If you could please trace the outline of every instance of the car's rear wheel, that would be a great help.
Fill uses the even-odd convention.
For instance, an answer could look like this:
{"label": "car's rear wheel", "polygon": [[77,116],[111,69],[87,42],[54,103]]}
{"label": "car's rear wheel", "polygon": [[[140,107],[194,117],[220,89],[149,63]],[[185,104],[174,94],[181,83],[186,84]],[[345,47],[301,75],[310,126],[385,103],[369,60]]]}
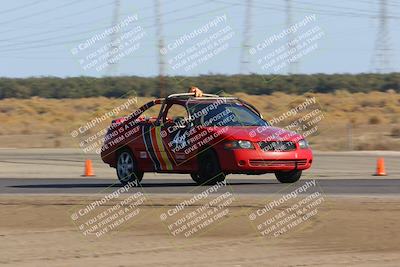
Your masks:
{"label": "car's rear wheel", "polygon": [[212,149],[208,149],[201,153],[198,157],[198,165],[199,167],[198,172],[190,174],[192,178],[198,185],[212,185],[225,180],[226,175],[222,172],[217,155]]}
{"label": "car's rear wheel", "polygon": [[130,182],[135,182],[140,183],[143,177],[143,173],[139,170],[138,170],[136,162],[132,153],[129,149],[123,149],[119,151],[118,150],[117,159],[117,163],[116,170],[119,181],[124,185]]}
{"label": "car's rear wheel", "polygon": [[292,171],[286,171],[276,172],[275,175],[278,181],[282,183],[293,183],[299,180],[302,174],[302,171],[300,170],[294,170]]}

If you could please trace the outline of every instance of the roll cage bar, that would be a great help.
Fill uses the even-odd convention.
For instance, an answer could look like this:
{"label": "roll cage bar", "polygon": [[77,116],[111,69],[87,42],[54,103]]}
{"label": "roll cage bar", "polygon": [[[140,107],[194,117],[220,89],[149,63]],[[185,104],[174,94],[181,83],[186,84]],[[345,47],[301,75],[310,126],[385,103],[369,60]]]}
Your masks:
{"label": "roll cage bar", "polygon": [[[237,97],[222,97],[218,95],[214,94],[205,94],[204,93],[202,97],[195,97],[195,93],[176,93],[178,94],[173,94],[169,95],[162,100],[160,99],[162,101],[162,105],[157,119],[156,122],[158,124],[160,123],[162,116],[164,112],[165,106],[168,101],[168,100],[176,98],[187,98],[188,100],[189,101],[194,100],[215,99],[221,99],[234,100],[238,101],[256,113],[259,117],[263,119],[263,118],[262,114],[258,111],[256,107],[249,103]],[[191,120],[191,116],[189,112],[188,111],[189,117]]]}

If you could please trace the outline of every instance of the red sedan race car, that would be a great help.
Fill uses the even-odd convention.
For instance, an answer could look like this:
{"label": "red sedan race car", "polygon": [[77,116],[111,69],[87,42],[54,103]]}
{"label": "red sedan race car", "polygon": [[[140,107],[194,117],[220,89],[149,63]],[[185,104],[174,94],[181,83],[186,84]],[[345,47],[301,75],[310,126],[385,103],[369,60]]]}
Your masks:
{"label": "red sedan race car", "polygon": [[[190,174],[193,180],[199,184],[213,184],[223,181],[227,174],[256,174],[275,173],[276,178],[283,183],[294,183],[301,177],[302,171],[311,167],[313,157],[307,141],[300,134],[271,126],[262,116],[254,106],[236,97],[221,97],[217,95],[204,94],[200,97],[195,97],[195,93],[171,94],[164,99],[157,99],[149,102],[130,115],[113,121],[107,132],[101,153],[103,161],[116,169],[118,179],[124,184],[131,182],[141,182],[144,172],[171,173],[181,173]],[[159,115],[152,117],[146,116],[148,112]]]}

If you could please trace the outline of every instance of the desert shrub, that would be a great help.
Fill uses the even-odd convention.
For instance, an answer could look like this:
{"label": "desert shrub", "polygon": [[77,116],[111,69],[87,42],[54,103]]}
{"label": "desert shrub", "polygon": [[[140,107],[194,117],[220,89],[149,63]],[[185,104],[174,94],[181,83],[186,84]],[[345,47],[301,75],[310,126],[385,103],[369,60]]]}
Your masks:
{"label": "desert shrub", "polygon": [[373,125],[380,124],[381,122],[381,121],[380,117],[376,116],[371,116],[368,121],[369,124]]}
{"label": "desert shrub", "polygon": [[392,128],[391,132],[391,136],[396,138],[400,138],[400,127],[395,127],[393,128]]}
{"label": "desert shrub", "polygon": [[57,148],[61,147],[61,143],[62,144],[60,140],[56,139],[55,141],[54,139],[54,147]]}

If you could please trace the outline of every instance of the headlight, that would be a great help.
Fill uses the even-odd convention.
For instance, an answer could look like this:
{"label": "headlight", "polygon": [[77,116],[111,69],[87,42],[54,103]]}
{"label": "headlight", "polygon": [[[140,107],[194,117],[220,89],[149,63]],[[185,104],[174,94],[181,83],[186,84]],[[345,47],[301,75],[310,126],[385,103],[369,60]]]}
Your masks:
{"label": "headlight", "polygon": [[309,147],[308,143],[304,138],[302,141],[301,139],[298,143],[300,148],[303,149],[308,148]]}
{"label": "headlight", "polygon": [[226,148],[224,149],[254,149],[254,148],[253,144],[249,141],[241,140],[237,140],[239,141],[232,141],[225,143],[224,147]]}
{"label": "headlight", "polygon": [[252,143],[249,141],[245,141],[242,140],[238,141],[238,144],[241,148],[246,149],[252,149],[253,147]]}

